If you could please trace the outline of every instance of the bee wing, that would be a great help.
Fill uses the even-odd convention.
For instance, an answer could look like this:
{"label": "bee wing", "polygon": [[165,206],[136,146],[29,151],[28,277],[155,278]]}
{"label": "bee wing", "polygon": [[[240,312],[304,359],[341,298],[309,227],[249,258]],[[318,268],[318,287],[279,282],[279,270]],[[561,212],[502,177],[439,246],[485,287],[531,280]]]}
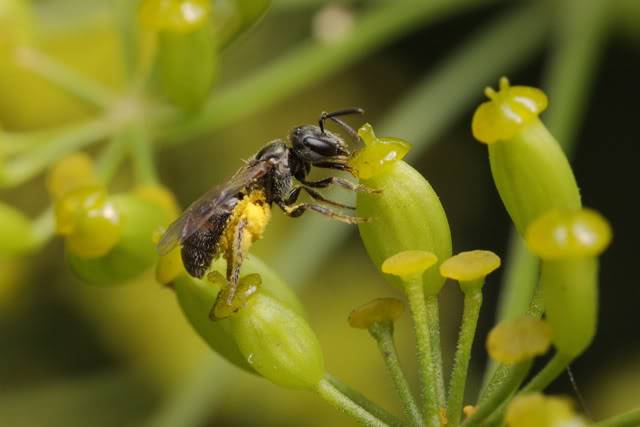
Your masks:
{"label": "bee wing", "polygon": [[273,164],[269,162],[261,162],[247,165],[236,172],[225,184],[214,187],[190,205],[184,213],[169,226],[161,238],[157,246],[157,250],[160,255],[167,255],[178,243],[182,243],[198,230],[205,226],[209,219],[215,215],[230,212],[234,206],[230,204],[235,196],[250,184],[262,177],[271,170]]}

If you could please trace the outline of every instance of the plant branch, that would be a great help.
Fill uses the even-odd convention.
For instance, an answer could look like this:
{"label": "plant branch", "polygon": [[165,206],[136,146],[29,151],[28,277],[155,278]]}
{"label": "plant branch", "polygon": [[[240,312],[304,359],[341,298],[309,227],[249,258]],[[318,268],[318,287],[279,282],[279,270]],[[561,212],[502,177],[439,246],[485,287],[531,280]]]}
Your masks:
{"label": "plant branch", "polygon": [[635,427],[640,425],[640,408],[638,408],[625,413],[614,416],[605,420],[600,421],[595,423],[590,427]]}
{"label": "plant branch", "polygon": [[325,379],[321,379],[315,391],[326,401],[337,409],[352,417],[362,425],[370,427],[388,427],[389,425],[376,417],[342,393],[327,380]]}
{"label": "plant branch", "polygon": [[464,304],[462,321],[460,329],[454,363],[449,384],[449,391],[447,409],[448,419],[450,426],[457,426],[460,421],[464,398],[464,394],[469,363],[473,341],[476,333],[477,323],[483,298],[481,289],[477,289],[466,293],[464,297]]}
{"label": "plant branch", "polygon": [[23,46],[16,49],[16,63],[38,75],[85,102],[101,109],[108,109],[118,97],[112,90],[93,79],[85,76],[72,68],[30,47]]}
{"label": "plant branch", "polygon": [[373,324],[369,329],[369,331],[376,341],[384,361],[393,381],[394,385],[404,407],[405,414],[414,427],[422,427],[423,423],[422,416],[413,396],[405,376],[401,368],[393,337],[393,325],[390,321],[383,324],[379,323]]}

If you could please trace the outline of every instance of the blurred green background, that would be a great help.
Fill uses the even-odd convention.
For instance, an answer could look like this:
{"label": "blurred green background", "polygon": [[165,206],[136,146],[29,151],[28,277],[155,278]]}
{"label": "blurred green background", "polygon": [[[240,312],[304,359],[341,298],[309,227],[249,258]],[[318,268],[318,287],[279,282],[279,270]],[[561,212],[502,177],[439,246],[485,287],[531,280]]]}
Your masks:
{"label": "blurred green background", "polygon": [[[351,123],[372,122],[379,134],[405,138],[415,145],[410,162],[428,179],[441,197],[451,225],[455,252],[483,247],[507,258],[510,223],[491,181],[485,148],[471,137],[469,121],[486,85],[495,85],[502,74],[514,83],[545,88],[550,98],[550,111],[542,116],[563,145],[573,151],[573,164],[585,205],[599,210],[613,223],[615,241],[602,258],[600,327],[593,346],[573,365],[575,378],[594,417],[601,418],[638,405],[640,393],[639,281],[629,277],[637,260],[638,225],[637,202],[639,176],[640,4],[637,0],[477,1],[434,2],[437,7],[378,37],[369,25],[367,43],[348,45],[348,39],[360,37],[359,19],[379,15],[372,25],[385,25],[384,10],[390,20],[409,15],[415,4],[388,0],[364,1],[275,0],[263,20],[220,55],[220,75],[211,95],[228,94],[238,86],[243,97],[213,131],[195,126],[182,138],[160,139],[156,156],[160,178],[184,206],[229,175],[266,142],[286,135],[291,126],[315,122],[320,112],[358,105],[368,112]],[[0,256],[0,425],[5,426],[206,426],[346,426],[354,423],[309,393],[284,390],[235,369],[207,349],[186,323],[171,291],[154,283],[152,271],[129,284],[113,287],[90,287],[76,280],[65,265],[61,241],[56,238],[37,253],[22,257]],[[329,371],[390,409],[400,412],[400,406],[373,341],[365,332],[348,328],[346,318],[351,309],[373,298],[396,293],[375,270],[352,227],[309,215],[293,220],[276,213],[264,239],[254,245],[254,253],[267,261],[298,291],[323,347]],[[33,29],[39,50],[116,89],[124,84],[114,1],[42,0],[33,2]],[[16,66],[3,49],[27,30],[14,8],[24,1],[0,0],[0,126],[7,131],[22,131],[73,122],[96,112],[42,79]],[[469,397],[477,389],[486,360],[483,340],[494,321],[502,273],[489,278],[472,365]],[[41,175],[16,188],[1,189],[1,199],[34,217],[49,204]],[[450,361],[460,314],[461,295],[452,283],[441,294],[441,321],[445,361]],[[409,377],[417,384],[410,321],[404,317],[396,329],[401,358]],[[111,184],[114,190],[129,188],[133,177],[126,166]],[[575,396],[565,375],[549,391]],[[321,41],[327,31],[338,39]],[[276,71],[278,79],[260,78]]]}

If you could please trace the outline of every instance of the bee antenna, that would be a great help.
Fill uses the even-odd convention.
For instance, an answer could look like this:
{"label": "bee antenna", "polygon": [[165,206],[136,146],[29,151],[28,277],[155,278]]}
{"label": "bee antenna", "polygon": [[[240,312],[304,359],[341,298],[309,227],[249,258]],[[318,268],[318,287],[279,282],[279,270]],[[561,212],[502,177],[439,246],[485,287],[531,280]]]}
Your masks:
{"label": "bee antenna", "polygon": [[338,110],[330,113],[322,112],[319,121],[319,126],[323,135],[325,132],[324,121],[329,119],[336,123],[342,128],[351,136],[355,139],[361,142],[361,139],[357,133],[353,128],[343,121],[336,117],[357,114],[364,114],[364,110],[358,107],[348,108],[349,109]]}

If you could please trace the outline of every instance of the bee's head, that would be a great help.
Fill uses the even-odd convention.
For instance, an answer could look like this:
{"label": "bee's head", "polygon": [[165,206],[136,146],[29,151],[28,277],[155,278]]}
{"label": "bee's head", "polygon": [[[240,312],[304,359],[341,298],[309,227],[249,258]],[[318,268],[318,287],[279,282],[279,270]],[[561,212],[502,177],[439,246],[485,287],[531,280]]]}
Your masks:
{"label": "bee's head", "polygon": [[294,128],[289,137],[295,154],[302,160],[311,164],[327,162],[342,161],[348,160],[350,153],[344,141],[338,136],[330,132],[315,125],[305,125]]}

